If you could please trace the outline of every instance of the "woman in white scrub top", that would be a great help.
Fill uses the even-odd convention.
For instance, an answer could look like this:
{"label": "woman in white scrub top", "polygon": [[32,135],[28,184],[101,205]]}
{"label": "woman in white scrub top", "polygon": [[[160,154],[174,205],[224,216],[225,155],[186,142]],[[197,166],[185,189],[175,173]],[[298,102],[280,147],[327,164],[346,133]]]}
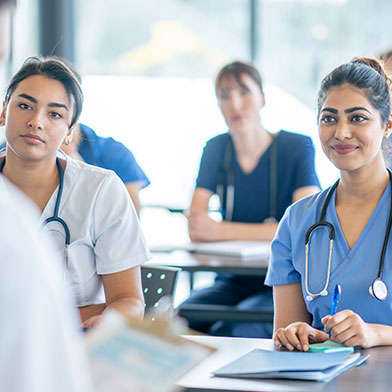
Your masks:
{"label": "woman in white scrub top", "polygon": [[[83,95],[78,81],[71,69],[59,59],[54,57],[40,58],[33,57],[26,60],[22,67],[13,77],[8,87],[0,119],[0,125],[4,125],[7,147],[0,154],[1,173],[36,203],[42,212],[39,224],[53,216],[59,189],[61,166],[64,176],[58,215],[69,226],[70,244],[65,252],[65,229],[56,221],[43,226],[49,232],[61,256],[65,289],[72,290],[75,295],[84,327],[92,327],[107,309],[114,309],[131,317],[143,318],[144,304],[140,274],[140,265],[149,259],[150,255],[145,243],[133,205],[122,182],[113,172],[75,161],[59,151],[61,145],[70,143],[74,126],[82,110]],[[0,182],[1,191],[7,188],[5,180]]]}
{"label": "woman in white scrub top", "polygon": [[[325,77],[321,84],[318,99],[318,118],[319,134],[323,150],[330,160],[340,171],[340,178],[336,190],[332,191],[329,203],[325,203],[328,189],[298,202],[288,208],[280,224],[272,246],[271,260],[265,283],[273,287],[275,315],[274,320],[274,344],[293,350],[307,351],[310,343],[327,341],[329,331],[332,340],[347,346],[369,347],[392,344],[392,241],[388,232],[388,222],[391,212],[391,179],[383,159],[382,146],[391,134],[391,81],[377,60],[360,58],[338,67]],[[335,236],[331,257],[330,274],[328,270],[330,246],[329,232],[325,227],[316,229],[311,235],[308,262],[306,262],[305,237],[309,228],[320,220],[321,209],[327,205],[323,220],[333,224]],[[378,275],[383,242],[387,243],[381,279],[389,290],[387,297],[378,299],[371,295],[369,288]],[[332,294],[337,283],[342,287],[337,312],[330,316]],[[325,295],[310,295],[322,292],[327,282]]]}

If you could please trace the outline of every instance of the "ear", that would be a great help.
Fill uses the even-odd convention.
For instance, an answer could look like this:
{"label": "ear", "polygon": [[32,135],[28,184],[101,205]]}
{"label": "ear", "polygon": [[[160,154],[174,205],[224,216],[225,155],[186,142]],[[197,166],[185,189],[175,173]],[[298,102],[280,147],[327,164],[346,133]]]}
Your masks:
{"label": "ear", "polygon": [[387,124],[386,122],[386,127],[384,133],[384,138],[389,138],[392,132],[392,112],[388,117]]}
{"label": "ear", "polygon": [[71,142],[73,138],[74,130],[76,123],[72,125],[71,125],[67,132],[66,136],[69,140],[69,142]]}
{"label": "ear", "polygon": [[0,117],[0,126],[4,126],[5,125],[6,117],[6,110],[7,106],[5,101],[4,101],[2,106],[2,111]]}

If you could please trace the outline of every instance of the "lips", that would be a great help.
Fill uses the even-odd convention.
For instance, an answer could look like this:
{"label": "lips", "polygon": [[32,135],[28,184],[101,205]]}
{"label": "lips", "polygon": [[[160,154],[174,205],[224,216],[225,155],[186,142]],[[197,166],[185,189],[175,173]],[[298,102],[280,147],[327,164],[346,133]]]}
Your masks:
{"label": "lips", "polygon": [[332,149],[338,153],[343,155],[348,154],[354,151],[358,148],[358,146],[349,144],[337,144],[332,146]]}
{"label": "lips", "polygon": [[233,115],[231,118],[232,121],[234,122],[241,121],[243,119],[243,115]]}
{"label": "lips", "polygon": [[37,144],[44,143],[44,142],[38,135],[32,134],[23,134],[25,135],[21,135],[27,142],[33,144]]}

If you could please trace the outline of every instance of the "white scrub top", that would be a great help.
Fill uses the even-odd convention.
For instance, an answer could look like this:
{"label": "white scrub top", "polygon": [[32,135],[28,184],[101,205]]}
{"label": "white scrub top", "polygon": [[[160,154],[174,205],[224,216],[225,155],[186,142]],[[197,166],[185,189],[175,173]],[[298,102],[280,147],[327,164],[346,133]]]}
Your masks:
{"label": "white scrub top", "polygon": [[69,299],[65,297],[61,286],[60,273],[56,257],[43,236],[37,233],[35,223],[39,214],[38,208],[35,216],[33,204],[9,183],[6,192],[0,192],[0,214],[1,218],[0,233],[0,307],[1,311],[0,336],[0,391],[27,392],[89,392],[93,390],[85,345],[78,329],[80,321],[77,313]]}
{"label": "white scrub top", "polygon": [[[53,241],[62,261],[63,276],[66,283],[66,291],[71,290],[79,307],[106,302],[104,292],[101,275],[119,272],[142,264],[151,258],[142,233],[137,215],[125,186],[114,172],[87,164],[70,158],[61,153],[61,158],[66,157],[67,163],[64,174],[64,184],[59,211],[59,217],[67,223],[70,233],[70,244],[68,248],[68,267],[65,271],[65,261],[64,257],[65,237],[64,229],[58,222],[52,222],[44,226],[44,230],[48,232]],[[58,187],[48,202],[39,220],[40,226],[48,218],[53,216],[58,191]]]}
{"label": "white scrub top", "polygon": [[[336,284],[340,284],[342,291],[337,311],[350,309],[361,316],[365,322],[392,325],[392,239],[389,237],[385,258],[382,278],[387,285],[389,290],[388,298],[384,301],[380,301],[372,297],[369,293],[369,287],[378,274],[379,262],[390,210],[391,200],[391,188],[389,183],[386,189],[362,233],[352,249],[350,249],[345,238],[336,213],[335,202],[336,190],[330,200],[326,213],[325,220],[333,224],[335,228],[335,238],[332,256],[331,271],[327,297],[322,296],[310,301],[305,300],[307,294],[305,288],[305,235],[309,227],[319,220],[321,210],[327,194],[328,189],[299,201],[288,208],[279,225],[278,230],[271,246],[271,259],[265,282],[271,286],[301,282],[303,294],[308,311],[313,317],[312,325],[316,328],[323,329],[321,318],[329,314],[333,290]],[[322,290],[326,282],[329,250],[328,229],[320,228],[313,233],[310,241],[309,264],[309,291],[316,294]]]}

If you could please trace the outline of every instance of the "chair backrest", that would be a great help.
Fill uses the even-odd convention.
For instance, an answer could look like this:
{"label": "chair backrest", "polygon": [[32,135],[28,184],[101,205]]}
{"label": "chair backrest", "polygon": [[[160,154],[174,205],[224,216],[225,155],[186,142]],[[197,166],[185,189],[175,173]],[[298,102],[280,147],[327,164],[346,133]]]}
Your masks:
{"label": "chair backrest", "polygon": [[163,297],[173,297],[176,285],[177,275],[180,270],[179,268],[150,265],[143,265],[141,268],[142,284],[144,295],[146,310],[153,307],[157,307],[160,299]]}

